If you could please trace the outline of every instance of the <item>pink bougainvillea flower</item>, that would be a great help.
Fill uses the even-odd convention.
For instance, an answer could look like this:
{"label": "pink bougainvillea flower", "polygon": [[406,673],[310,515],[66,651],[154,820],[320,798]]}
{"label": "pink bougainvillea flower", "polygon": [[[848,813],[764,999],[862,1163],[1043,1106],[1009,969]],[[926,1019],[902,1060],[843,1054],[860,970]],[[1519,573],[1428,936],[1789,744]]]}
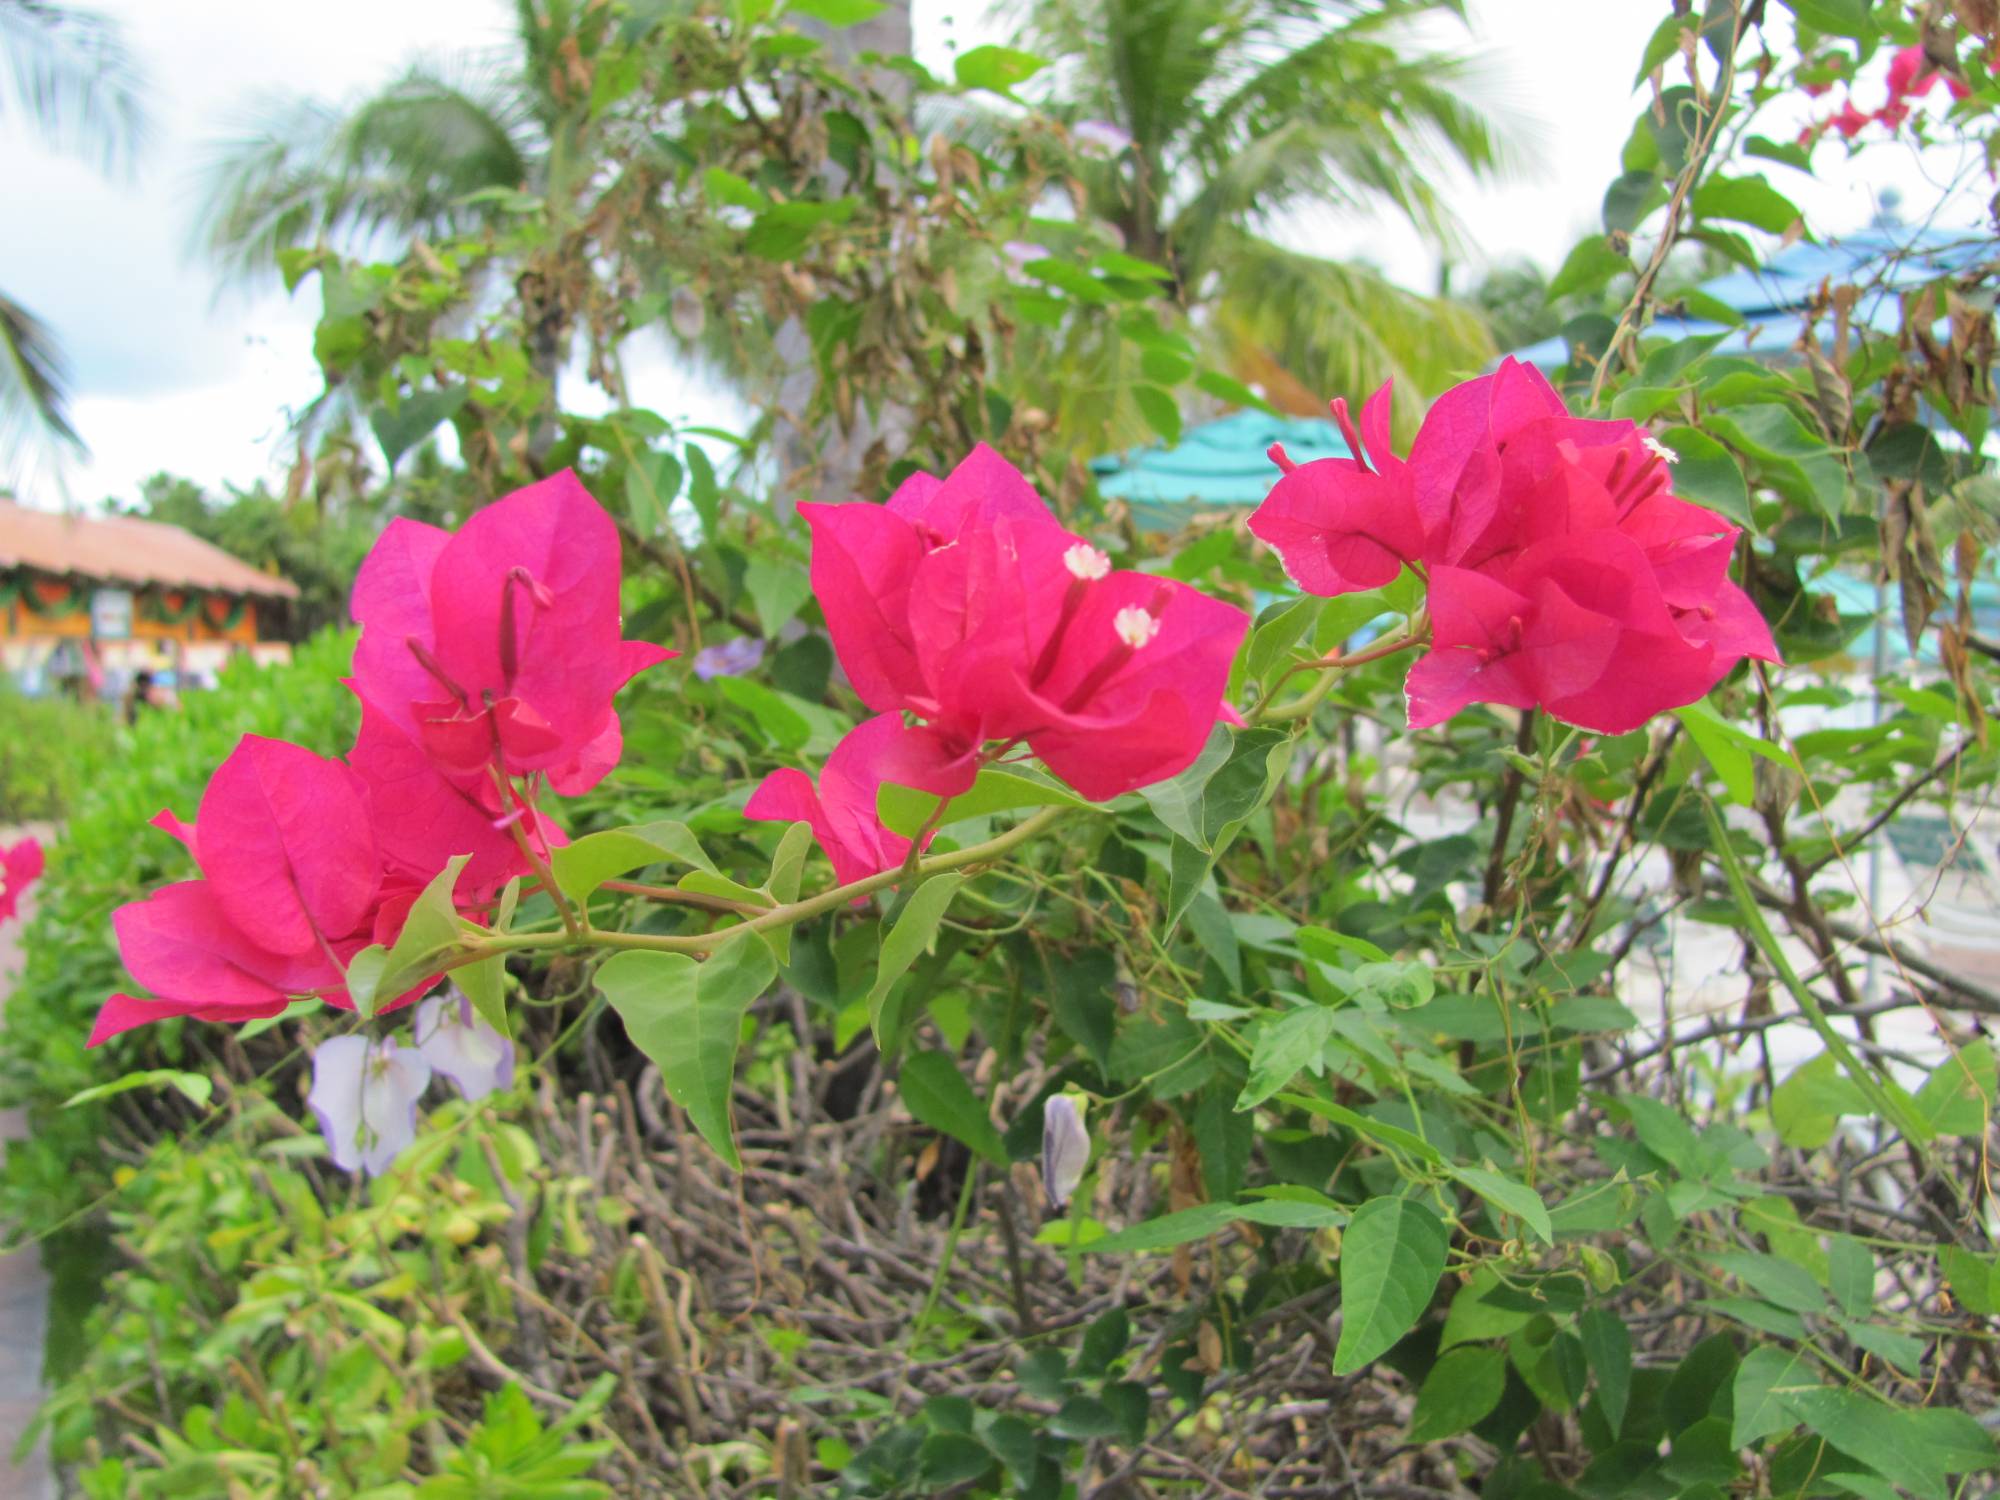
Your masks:
{"label": "pink bougainvillea flower", "polygon": [[1675,610],[1640,544],[1614,529],[1557,536],[1523,552],[1502,580],[1474,570],[1439,568],[1433,573],[1430,600],[1434,629],[1432,650],[1412,667],[1407,684],[1412,727],[1428,727],[1475,701],[1543,709],[1559,720],[1608,734],[1625,734],[1660,713],[1700,698],[1746,654],[1776,659],[1767,633],[1748,624],[1756,609],[1725,581],[1715,595],[1722,603]]}
{"label": "pink bougainvillea flower", "polygon": [[373,826],[385,869],[414,881],[420,889],[459,853],[471,856],[460,877],[457,896],[468,905],[480,905],[511,878],[532,872],[532,864],[516,842],[508,825],[520,821],[533,846],[543,851],[561,839],[560,831],[542,815],[516,807],[502,808],[499,790],[489,781],[461,781],[448,776],[378,707],[363,697],[361,727],[348,761],[365,788]]}
{"label": "pink bougainvillea flower", "polygon": [[1460,565],[1493,524],[1501,504],[1502,471],[1508,448],[1529,425],[1569,415],[1559,396],[1536,367],[1508,357],[1490,375],[1467,381],[1441,395],[1427,414],[1407,459],[1413,498],[1427,534],[1425,561]]}
{"label": "pink bougainvillea flower", "polygon": [[1173,776],[1195,761],[1217,720],[1231,664],[1249,624],[1244,612],[1185,585],[1132,571],[1095,574],[1103,555],[1075,542],[1066,552],[1064,601],[1032,631],[1033,654],[1014,667],[1012,720],[1001,733],[1021,737],[1046,766],[1087,798],[1102,801]]}
{"label": "pink bougainvillea flower", "polygon": [[943,481],[923,471],[906,478],[886,505],[806,503],[798,507],[812,531],[811,586],[820,603],[840,662],[861,700],[879,713],[929,703],[929,691],[918,665],[910,618],[911,584],[918,567],[932,551],[953,545],[974,518],[983,526],[1006,518],[1055,523],[1023,476],[985,444],[979,444]]}
{"label": "pink bougainvillea flower", "polygon": [[207,880],[172,883],[114,911],[112,922],[125,968],[157,998],[115,994],[103,1005],[87,1042],[91,1047],[133,1027],[176,1015],[231,1023],[276,1016],[297,996],[340,981],[339,968],[318,950],[290,956],[267,949],[231,922]]}
{"label": "pink bougainvillea flower", "polygon": [[39,842],[32,836],[24,836],[12,845],[0,847],[0,923],[10,920],[17,914],[19,903],[26,890],[43,872],[45,860],[44,852]]}
{"label": "pink bougainvillea flower", "polygon": [[1899,50],[1892,58],[1887,76],[1887,85],[1891,104],[1930,94],[1941,79],[1954,99],[1963,99],[1969,96],[1971,90],[1963,81],[1933,66],[1921,45],[1910,45]]}
{"label": "pink bougainvillea flower", "polygon": [[307,1101],[319,1122],[334,1164],[343,1170],[377,1176],[388,1170],[397,1155],[415,1139],[417,1103],[430,1081],[432,1068],[419,1051],[388,1038],[376,1042],[358,1034],[324,1040],[313,1053],[313,1082]]}
{"label": "pink bougainvillea flower", "polygon": [[899,714],[887,713],[869,719],[848,733],[828,756],[816,785],[804,772],[786,767],[766,776],[745,807],[745,818],[761,821],[807,822],[832,865],[842,885],[901,865],[909,854],[910,840],[885,828],[877,814],[877,795],[883,783],[910,784],[907,740],[923,731],[906,729]]}
{"label": "pink bougainvillea flower", "polygon": [[1860,110],[1851,98],[1844,102],[1840,110],[1830,117],[1827,123],[1839,132],[1843,138],[1852,139],[1875,120],[1875,114]]}
{"label": "pink bougainvillea flower", "polygon": [[925,724],[900,741],[898,773],[889,779],[949,796],[969,785],[988,741],[1022,742],[1087,797],[1105,798],[1177,773],[1194,759],[1219,716],[1230,661],[1248,626],[1247,615],[1177,582],[1112,569],[1108,556],[1060,526],[1019,472],[982,444],[944,480],[920,473],[905,482],[888,504],[802,505],[814,534],[813,583],[843,667],[863,700],[879,712],[908,712]]}
{"label": "pink bougainvillea flower", "polygon": [[1284,473],[1248,522],[1251,532],[1275,549],[1289,577],[1309,594],[1331,596],[1380,587],[1392,581],[1405,565],[1423,555],[1426,530],[1418,514],[1405,464],[1394,455],[1389,438],[1392,384],[1384,384],[1364,406],[1360,433],[1356,431],[1344,400],[1335,400],[1331,407],[1352,455],[1293,465],[1280,445],[1270,452]]}
{"label": "pink bougainvillea flower", "polygon": [[1526,709],[1537,701],[1519,659],[1522,627],[1531,609],[1528,599],[1483,573],[1441,565],[1431,571],[1428,604],[1433,633],[1431,650],[1413,665],[1405,682],[1410,727],[1420,729],[1439,724],[1473,703],[1482,702]]}
{"label": "pink bougainvillea flower", "polygon": [[463,779],[544,772],[560,794],[588,790],[617,759],[622,736],[611,698],[632,676],[674,654],[647,643],[621,640],[619,617],[620,552],[616,526],[567,469],[478,511],[455,535],[402,518],[390,524],[358,574],[350,608],[364,629],[355,657],[356,690],[452,776]]}
{"label": "pink bougainvillea flower", "polygon": [[310,953],[353,931],[369,911],[380,882],[380,868],[365,787],[349,767],[282,741],[246,735],[212,776],[198,810],[193,851],[218,905],[239,930],[256,935],[260,945],[276,953]]}
{"label": "pink bougainvillea flower", "polygon": [[[363,946],[393,940],[425,879],[385,869],[366,783],[350,768],[282,742],[247,735],[212,777],[192,826],[163,811],[153,822],[185,843],[205,878],[168,885],[115,911],[112,920],[126,968],[154,997],[115,994],[103,1007],[91,1032],[90,1046],[137,1025],[178,1015],[233,1023],[277,1015],[295,998],[314,997],[348,1008],[345,967]],[[428,982],[382,1005],[386,1010],[415,999]]]}

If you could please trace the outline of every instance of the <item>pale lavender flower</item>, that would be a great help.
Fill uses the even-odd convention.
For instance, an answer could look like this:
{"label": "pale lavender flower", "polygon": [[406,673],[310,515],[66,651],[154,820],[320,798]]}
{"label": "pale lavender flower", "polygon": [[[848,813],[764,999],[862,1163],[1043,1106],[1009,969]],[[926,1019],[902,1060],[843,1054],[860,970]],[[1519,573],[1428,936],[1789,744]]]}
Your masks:
{"label": "pale lavender flower", "polygon": [[512,1042],[475,1013],[468,997],[454,985],[416,1005],[414,1028],[416,1050],[435,1072],[450,1080],[468,1101],[478,1100],[513,1083],[515,1054]]}
{"label": "pale lavender flower", "polygon": [[1090,1141],[1077,1100],[1064,1092],[1050,1095],[1044,1105],[1043,1159],[1042,1168],[1044,1185],[1053,1206],[1059,1210],[1065,1206],[1081,1181],[1090,1157]]}
{"label": "pale lavender flower", "polygon": [[708,681],[717,677],[742,675],[755,669],[762,662],[766,644],[761,638],[745,636],[704,648],[695,655],[692,666],[699,680]]}
{"label": "pale lavender flower", "polygon": [[335,1165],[346,1171],[380,1175],[415,1137],[416,1104],[430,1080],[431,1065],[416,1051],[388,1037],[376,1043],[361,1035],[345,1035],[322,1043],[313,1054],[313,1084],[307,1101],[318,1119]]}
{"label": "pale lavender flower", "polygon": [[1078,150],[1087,155],[1103,158],[1114,157],[1131,148],[1135,138],[1121,127],[1109,121],[1092,119],[1078,122],[1070,128],[1071,137]]}
{"label": "pale lavender flower", "polygon": [[1025,279],[1025,267],[1032,262],[1049,257],[1049,249],[1037,243],[1014,240],[1005,242],[1001,249],[1006,262],[1006,272],[1010,280],[1020,281]]}

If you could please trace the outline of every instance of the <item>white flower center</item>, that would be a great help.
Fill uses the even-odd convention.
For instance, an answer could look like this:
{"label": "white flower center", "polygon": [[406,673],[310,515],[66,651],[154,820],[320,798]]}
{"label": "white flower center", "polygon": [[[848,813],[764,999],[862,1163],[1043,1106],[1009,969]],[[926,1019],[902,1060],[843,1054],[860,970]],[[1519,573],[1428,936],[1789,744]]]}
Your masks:
{"label": "white flower center", "polygon": [[1081,581],[1098,581],[1107,576],[1111,567],[1108,555],[1086,543],[1078,543],[1067,549],[1063,556],[1064,565],[1072,575]]}
{"label": "white flower center", "polygon": [[1679,454],[1650,433],[1641,433],[1643,445],[1656,457],[1667,464],[1678,463]]}
{"label": "white flower center", "polygon": [[1121,641],[1134,650],[1141,649],[1158,635],[1161,623],[1148,611],[1139,607],[1127,607],[1119,610],[1113,619],[1114,628]]}

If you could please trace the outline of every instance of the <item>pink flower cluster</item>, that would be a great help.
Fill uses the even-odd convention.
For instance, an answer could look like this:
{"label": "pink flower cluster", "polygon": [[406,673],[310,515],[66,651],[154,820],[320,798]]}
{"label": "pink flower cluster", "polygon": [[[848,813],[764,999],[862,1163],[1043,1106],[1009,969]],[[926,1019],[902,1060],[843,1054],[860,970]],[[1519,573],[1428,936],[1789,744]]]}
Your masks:
{"label": "pink flower cluster", "polygon": [[1742,658],[1778,659],[1767,625],[1727,572],[1738,530],[1719,515],[1673,497],[1668,452],[1631,422],[1575,419],[1539,372],[1509,358],[1492,374],[1457,386],[1434,403],[1406,459],[1390,449],[1390,387],[1368,400],[1357,433],[1343,401],[1333,403],[1353,456],[1293,466],[1279,448],[1272,455],[1285,472],[1250,521],[1251,531],[1276,549],[1293,581],[1310,593],[1328,596],[1381,587],[1410,565],[1426,573],[1432,648],[1411,668],[1406,687],[1411,727],[1433,726],[1474,702],[1541,708],[1560,720],[1608,734],[1630,731],[1657,713],[1697,700]]}
{"label": "pink flower cluster", "polygon": [[[1920,45],[1913,45],[1900,49],[1892,58],[1886,79],[1887,93],[1886,103],[1871,111],[1861,110],[1850,93],[1831,117],[1808,124],[1800,134],[1799,143],[1810,147],[1830,127],[1846,139],[1853,139],[1870,124],[1880,122],[1893,133],[1908,119],[1916,100],[1930,94],[1941,80],[1953,99],[1965,99],[1971,91],[1963,81],[1934,67]],[[1826,92],[1826,85],[1807,90],[1814,95]]]}
{"label": "pink flower cluster", "polygon": [[1022,474],[982,443],[944,479],[918,472],[885,503],[802,504],[812,535],[811,579],[839,659],[860,698],[880,716],[861,725],[831,754],[816,791],[800,772],[781,771],[766,779],[745,810],[754,819],[809,820],[844,879],[892,867],[907,854],[908,842],[880,827],[874,806],[878,787],[886,781],[949,796],[968,789],[980,767],[1021,746],[1088,799],[1103,800],[1175,775],[1194,761],[1219,717],[1232,660],[1249,624],[1245,613],[1181,583],[1112,567],[1107,554],[1061,526]]}
{"label": "pink flower cluster", "polygon": [[[351,1008],[345,971],[362,947],[393,942],[420,890],[457,855],[470,855],[453,894],[460,911],[477,918],[509,879],[529,872],[561,833],[537,808],[540,789],[571,795],[593,786],[618,759],[622,740],[611,698],[628,678],[673,653],[620,638],[620,547],[614,523],[567,470],[478,511],[456,534],[403,519],[392,523],[369,555],[353,589],[352,612],[363,628],[349,685],[362,703],[361,731],[344,764],[281,741],[246,736],[212,776],[192,825],[165,811],[154,822],[185,843],[201,874],[118,909],[113,919],[126,967],[156,998],[113,995],[98,1017],[90,1042],[175,1014],[229,1022],[274,1016],[300,995]],[[413,1000],[429,982],[389,1002]]]}
{"label": "pink flower cluster", "polygon": [[25,836],[8,846],[0,846],[0,924],[11,920],[17,915],[20,901],[26,890],[42,873],[44,866],[44,852],[39,842],[32,836]]}

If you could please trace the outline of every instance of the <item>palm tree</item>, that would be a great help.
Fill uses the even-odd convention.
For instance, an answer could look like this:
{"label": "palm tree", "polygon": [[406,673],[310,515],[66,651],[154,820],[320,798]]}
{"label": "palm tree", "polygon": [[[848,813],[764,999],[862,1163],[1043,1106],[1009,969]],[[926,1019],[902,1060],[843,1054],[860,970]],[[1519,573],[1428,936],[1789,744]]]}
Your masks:
{"label": "palm tree", "polygon": [[1463,17],[1461,0],[1019,0],[1006,11],[1019,25],[1022,45],[1051,60],[1038,101],[1058,119],[1111,123],[1131,144],[1075,163],[1091,214],[1117,227],[1131,253],[1167,266],[1184,301],[1206,312],[1210,333],[1240,377],[1263,386],[1276,405],[1315,412],[1327,393],[1361,391],[1390,376],[1424,394],[1492,357],[1492,340],[1476,310],[1399,288],[1377,269],[1288,250],[1266,236],[1278,219],[1305,210],[1390,211],[1442,248],[1455,244],[1457,227],[1436,186],[1440,172],[1456,168],[1481,177],[1499,172],[1505,157],[1496,128],[1468,99],[1469,66],[1462,58],[1426,49],[1411,27],[1443,13]]}
{"label": "palm tree", "polygon": [[[142,144],[145,128],[139,77],[113,22],[90,12],[41,0],[0,0],[0,54],[5,56],[8,78],[0,84],[0,123],[16,115],[53,147],[93,159],[106,171],[130,165]],[[68,415],[66,371],[60,348],[47,328],[21,303],[0,291],[0,454],[13,455],[45,444],[59,453],[82,454],[83,445]]]}

